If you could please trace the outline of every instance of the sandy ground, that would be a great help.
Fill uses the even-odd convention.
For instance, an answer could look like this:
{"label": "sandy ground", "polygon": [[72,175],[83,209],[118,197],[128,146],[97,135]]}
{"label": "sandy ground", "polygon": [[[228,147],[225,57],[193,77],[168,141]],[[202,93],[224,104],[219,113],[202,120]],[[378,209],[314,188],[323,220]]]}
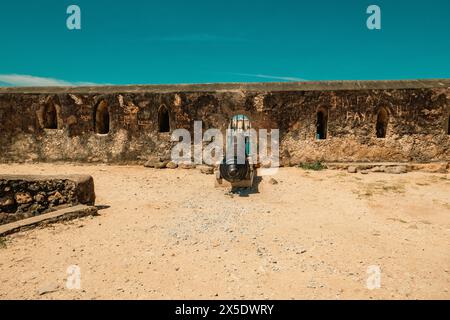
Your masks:
{"label": "sandy ground", "polygon": [[[214,189],[214,176],[200,174],[199,170],[155,170],[136,166],[0,165],[0,173],[45,174],[85,173],[94,176],[98,205],[110,206],[99,211],[100,215],[23,232],[5,238],[0,253],[0,299],[237,299],[450,299],[450,176],[444,174],[410,173],[403,175],[376,173],[365,175],[334,171],[307,172],[297,168],[282,168],[275,177],[280,183],[272,185],[265,178],[259,185],[259,192],[246,196],[231,196],[221,189]],[[77,264],[81,271],[81,290],[66,289],[67,267]],[[367,288],[369,266],[379,266],[381,270],[381,288],[372,290]]]}

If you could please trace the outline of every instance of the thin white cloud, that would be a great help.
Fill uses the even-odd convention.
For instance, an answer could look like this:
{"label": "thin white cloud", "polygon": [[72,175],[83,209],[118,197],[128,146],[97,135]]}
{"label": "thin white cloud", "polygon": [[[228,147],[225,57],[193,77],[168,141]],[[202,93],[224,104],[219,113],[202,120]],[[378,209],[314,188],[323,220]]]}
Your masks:
{"label": "thin white cloud", "polygon": [[309,81],[309,80],[301,78],[285,76],[280,76],[261,74],[257,74],[237,73],[232,73],[235,75],[250,77],[260,78],[276,80],[289,81]]}
{"label": "thin white cloud", "polygon": [[33,76],[31,75],[9,74],[0,74],[0,84],[5,84],[11,86],[29,87],[48,86],[87,86],[98,85],[98,84],[87,82],[71,82],[63,80],[51,78]]}

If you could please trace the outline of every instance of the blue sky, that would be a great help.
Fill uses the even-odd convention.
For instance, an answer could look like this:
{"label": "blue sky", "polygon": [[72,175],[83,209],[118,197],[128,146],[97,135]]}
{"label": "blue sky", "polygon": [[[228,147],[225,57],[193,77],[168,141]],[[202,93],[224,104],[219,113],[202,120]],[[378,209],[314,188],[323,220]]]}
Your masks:
{"label": "blue sky", "polygon": [[[154,84],[167,83],[254,82],[269,81],[440,78],[450,78],[450,0],[409,1],[405,0],[317,0],[313,1],[289,0],[170,0],[164,1],[124,0],[13,0],[3,0],[0,6],[0,85]],[[372,4],[380,5],[382,14],[382,30],[371,31],[366,28],[366,8]],[[71,3],[81,7],[82,30],[69,31],[66,26],[66,9]]]}

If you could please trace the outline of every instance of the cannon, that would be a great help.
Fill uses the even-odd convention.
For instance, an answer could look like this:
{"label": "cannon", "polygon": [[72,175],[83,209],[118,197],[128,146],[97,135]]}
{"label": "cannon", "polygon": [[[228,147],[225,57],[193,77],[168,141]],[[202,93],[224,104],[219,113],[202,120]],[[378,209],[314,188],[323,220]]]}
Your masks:
{"label": "cannon", "polygon": [[254,165],[249,163],[248,159],[245,160],[245,163],[239,164],[236,157],[229,159],[224,158],[223,162],[219,165],[219,169],[216,173],[217,186],[229,186],[232,188],[250,188],[253,186],[253,182],[256,170]]}
{"label": "cannon", "polygon": [[256,170],[256,166],[250,161],[250,121],[245,115],[238,115],[233,117],[229,127],[227,138],[227,148],[232,148],[236,151],[236,138],[239,134],[243,136],[245,144],[245,157],[240,159],[238,156],[229,157],[225,156],[219,166],[219,170],[216,171],[216,187],[227,186],[233,188],[252,188]]}

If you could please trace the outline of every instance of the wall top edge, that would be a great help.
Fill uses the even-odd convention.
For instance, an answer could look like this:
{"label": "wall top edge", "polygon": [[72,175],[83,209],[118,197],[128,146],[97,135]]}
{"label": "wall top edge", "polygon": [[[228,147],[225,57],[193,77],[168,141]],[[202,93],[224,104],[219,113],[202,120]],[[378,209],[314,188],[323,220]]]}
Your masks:
{"label": "wall top edge", "polygon": [[147,93],[192,92],[218,92],[245,91],[268,92],[293,91],[328,91],[351,90],[380,90],[438,88],[450,88],[450,78],[448,79],[427,79],[407,80],[339,81],[289,82],[242,83],[216,83],[194,84],[149,85],[113,85],[91,86],[55,87],[0,87],[0,94],[4,93],[35,94],[62,94],[66,93],[83,94],[136,93]]}

